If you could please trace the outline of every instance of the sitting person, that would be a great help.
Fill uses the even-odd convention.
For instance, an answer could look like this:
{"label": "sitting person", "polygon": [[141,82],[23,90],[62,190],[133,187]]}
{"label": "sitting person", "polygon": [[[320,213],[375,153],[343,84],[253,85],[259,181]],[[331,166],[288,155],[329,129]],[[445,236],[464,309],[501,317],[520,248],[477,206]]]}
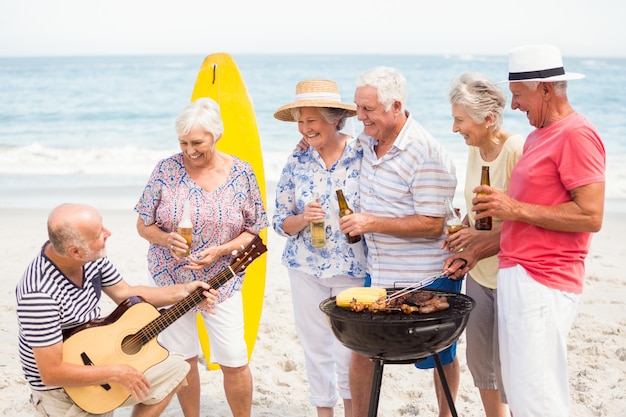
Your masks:
{"label": "sitting person", "polygon": [[[38,410],[48,417],[72,416],[77,417],[94,415],[83,410],[70,399],[61,387],[76,387],[117,383],[129,392],[129,397],[122,406],[134,406],[132,416],[156,416],[161,414],[174,394],[184,383],[189,366],[181,357],[170,355],[163,361],[150,368],[144,373],[126,364],[77,365],[63,360],[64,333],[70,330],[100,317],[99,301],[103,292],[118,304],[134,296],[139,296],[156,307],[173,304],[186,297],[199,287],[206,289],[203,294],[206,298],[201,307],[212,311],[217,292],[207,284],[199,281],[165,287],[131,286],[125,281],[106,255],[105,243],[111,232],[103,226],[101,217],[95,208],[78,204],[62,204],[51,211],[47,223],[49,239],[26,270],[16,289],[17,313],[19,328],[19,354],[26,379],[32,391],[31,400]],[[100,416],[113,416],[110,411]]]}

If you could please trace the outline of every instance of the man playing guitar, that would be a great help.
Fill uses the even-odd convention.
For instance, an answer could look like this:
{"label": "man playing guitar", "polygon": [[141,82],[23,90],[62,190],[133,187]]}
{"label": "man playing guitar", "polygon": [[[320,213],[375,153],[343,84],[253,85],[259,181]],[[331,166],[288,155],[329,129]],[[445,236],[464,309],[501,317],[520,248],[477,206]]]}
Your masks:
{"label": "man playing guitar", "polygon": [[[31,400],[38,410],[51,417],[62,416],[113,416],[113,409],[98,413],[84,411],[90,407],[78,406],[66,393],[64,388],[91,386],[102,387],[102,393],[118,385],[127,394],[118,406],[134,406],[133,416],[159,416],[165,408],[173,395],[184,382],[189,366],[180,356],[164,354],[165,359],[142,371],[128,364],[120,363],[99,364],[86,353],[81,353],[82,363],[71,363],[64,360],[64,331],[100,319],[99,301],[103,292],[119,305],[131,298],[143,300],[157,308],[177,303],[195,293],[198,302],[202,301],[201,308],[211,311],[217,293],[209,284],[199,281],[164,287],[130,286],[106,257],[105,243],[111,232],[103,226],[101,217],[94,207],[75,204],[64,204],[53,209],[48,218],[48,241],[27,269],[16,288],[17,312],[19,327],[19,353],[26,379],[32,390]],[[97,347],[108,340],[89,340]],[[95,404],[100,402],[96,399],[88,401]]]}

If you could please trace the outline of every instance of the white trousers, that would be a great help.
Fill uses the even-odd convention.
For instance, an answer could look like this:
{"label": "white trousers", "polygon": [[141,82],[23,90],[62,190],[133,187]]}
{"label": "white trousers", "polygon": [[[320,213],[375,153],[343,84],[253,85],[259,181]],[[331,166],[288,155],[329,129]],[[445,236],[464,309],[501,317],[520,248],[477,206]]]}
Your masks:
{"label": "white trousers", "polygon": [[337,276],[326,279],[319,279],[293,269],[288,269],[290,279],[295,325],[299,340],[303,348],[310,393],[309,399],[311,404],[316,407],[333,407],[338,399],[338,395],[345,399],[350,399],[349,380],[349,366],[352,352],[335,338],[326,316],[319,308],[319,304],[326,299],[336,295],[341,291],[347,288],[363,285],[363,279],[346,276]]}
{"label": "white trousers", "polygon": [[522,266],[499,269],[497,284],[498,326],[502,377],[507,399],[512,413],[516,417],[568,417],[570,413],[570,405],[567,360],[567,337],[577,310],[580,295],[552,289],[540,284],[529,276]]}

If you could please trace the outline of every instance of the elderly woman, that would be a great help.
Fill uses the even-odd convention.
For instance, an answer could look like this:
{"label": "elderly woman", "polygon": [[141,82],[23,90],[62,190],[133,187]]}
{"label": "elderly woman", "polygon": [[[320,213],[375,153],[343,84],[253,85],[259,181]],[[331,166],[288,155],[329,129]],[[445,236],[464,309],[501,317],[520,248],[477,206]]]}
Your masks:
{"label": "elderly woman", "polygon": [[[140,235],[150,242],[148,254],[148,265],[155,283],[160,286],[212,278],[230,265],[232,252],[246,245],[249,240],[269,225],[255,175],[248,163],[217,150],[216,145],[224,130],[218,104],[211,99],[201,98],[185,107],[177,117],[175,127],[181,151],[159,162],[156,166],[135,209],[139,214],[137,228]],[[214,315],[202,313],[211,343],[211,362],[219,364],[224,376],[224,386],[227,400],[235,417],[251,416],[252,380],[244,337],[241,288],[244,276],[235,276],[218,290],[219,295]],[[159,342],[169,350],[183,355],[191,366],[187,386],[177,393],[185,417],[199,417],[200,399],[200,385],[198,367],[199,348],[196,324],[196,311],[190,311],[159,335]],[[193,228],[191,255],[180,258],[176,253],[185,253],[188,248],[185,238],[176,232],[186,202],[190,203]]]}
{"label": "elderly woman", "polygon": [[[469,211],[464,220],[465,228],[447,237],[444,245],[450,248],[463,248],[462,254],[452,255],[444,265],[449,266],[455,257],[461,256],[468,261],[467,294],[477,302],[466,327],[467,346],[466,351],[468,366],[479,391],[487,417],[504,417],[508,415],[506,405],[500,401],[506,399],[501,389],[501,380],[497,330],[496,285],[498,269],[497,255],[485,256],[498,252],[501,223],[500,219],[493,219],[493,227],[491,231],[475,230],[475,212]],[[480,184],[481,166],[489,166],[491,187],[507,192],[511,171],[521,156],[524,139],[519,135],[513,135],[501,129],[506,98],[505,93],[493,83],[476,73],[463,73],[452,81],[449,93],[453,119],[453,131],[460,134],[468,146],[468,160],[464,193],[467,207],[472,207],[473,189]],[[457,271],[457,276],[464,271]]]}
{"label": "elderly woman", "polygon": [[[329,80],[309,79],[297,84],[295,101],[278,109],[273,116],[279,120],[297,122],[299,133],[308,144],[308,149],[295,151],[288,159],[277,186],[276,195],[276,208],[272,222],[274,230],[287,239],[281,262],[287,267],[290,279],[296,331],[304,351],[311,404],[316,407],[318,417],[333,416],[333,408],[338,399],[337,390],[343,399],[345,416],[350,417],[352,413],[348,374],[351,352],[335,338],[319,306],[321,302],[347,288],[363,285],[365,274],[364,240],[350,245],[339,227],[339,209],[336,190],[341,189],[352,209],[357,212],[360,206],[359,193],[359,173],[361,165],[362,152],[357,142],[350,136],[341,132],[348,117],[356,115],[354,105],[341,103],[337,85]],[[310,223],[317,220],[324,221],[324,238],[321,246],[312,244]]]}

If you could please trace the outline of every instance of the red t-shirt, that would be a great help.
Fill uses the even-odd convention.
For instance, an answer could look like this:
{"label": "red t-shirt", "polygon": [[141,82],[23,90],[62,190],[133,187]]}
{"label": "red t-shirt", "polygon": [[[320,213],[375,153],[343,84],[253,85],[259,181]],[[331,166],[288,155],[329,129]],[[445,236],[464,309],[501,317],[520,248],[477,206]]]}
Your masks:
{"label": "red t-shirt", "polygon": [[[605,151],[604,146],[594,126],[579,113],[573,113],[544,128],[537,129],[530,133],[525,143],[522,157],[512,171],[509,188],[509,196],[521,202],[546,206],[553,206],[572,200],[569,190],[586,185],[605,181]],[[518,264],[525,268],[533,279],[551,288],[576,293],[582,293],[584,274],[584,262],[588,252],[591,240],[591,232],[562,232],[549,230],[520,221],[504,221],[501,234],[500,268],[509,267]]]}

